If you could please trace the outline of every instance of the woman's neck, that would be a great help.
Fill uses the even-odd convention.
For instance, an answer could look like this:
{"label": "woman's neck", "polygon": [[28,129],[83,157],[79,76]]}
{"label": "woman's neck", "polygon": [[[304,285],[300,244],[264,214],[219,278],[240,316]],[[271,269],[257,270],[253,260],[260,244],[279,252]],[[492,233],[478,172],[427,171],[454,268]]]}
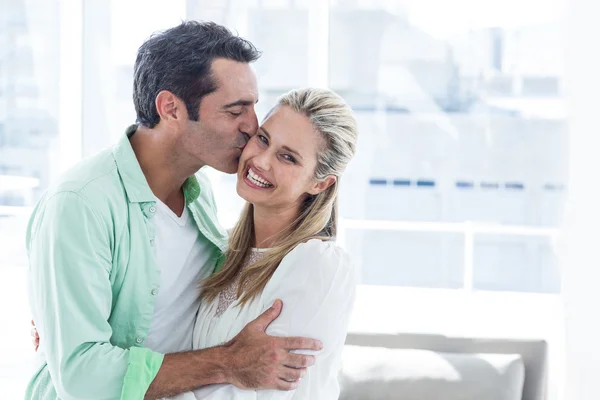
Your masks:
{"label": "woman's neck", "polygon": [[298,216],[298,207],[295,205],[287,208],[277,209],[268,209],[255,206],[253,208],[254,235],[255,240],[254,246],[258,248],[267,248],[272,247],[274,243],[278,238],[280,233],[284,231]]}

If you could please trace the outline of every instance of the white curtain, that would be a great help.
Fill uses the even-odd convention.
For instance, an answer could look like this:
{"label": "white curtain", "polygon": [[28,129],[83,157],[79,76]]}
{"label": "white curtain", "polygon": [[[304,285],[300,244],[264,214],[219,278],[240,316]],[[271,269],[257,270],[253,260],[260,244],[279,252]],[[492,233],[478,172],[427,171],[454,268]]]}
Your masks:
{"label": "white curtain", "polygon": [[566,45],[567,77],[566,87],[569,104],[570,121],[569,128],[569,197],[565,230],[565,250],[562,259],[566,346],[566,378],[563,396],[564,400],[600,400],[600,122],[600,2],[596,0],[568,0],[567,5],[568,32]]}

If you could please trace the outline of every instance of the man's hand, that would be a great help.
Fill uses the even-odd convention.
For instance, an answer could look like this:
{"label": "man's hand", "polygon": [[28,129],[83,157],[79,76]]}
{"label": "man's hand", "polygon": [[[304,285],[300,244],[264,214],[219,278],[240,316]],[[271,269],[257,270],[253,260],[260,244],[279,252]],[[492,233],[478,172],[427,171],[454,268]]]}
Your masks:
{"label": "man's hand", "polygon": [[168,397],[193,390],[206,385],[224,383],[229,383],[243,389],[267,389],[290,390],[297,388],[299,379],[306,373],[306,368],[313,365],[315,361],[314,356],[293,354],[289,350],[319,350],[323,347],[319,341],[305,338],[284,338],[268,336],[265,332],[268,325],[280,315],[282,302],[277,300],[272,307],[245,327],[234,339],[222,346],[182,353],[166,354],[158,373],[145,394],[146,400]]}
{"label": "man's hand", "polygon": [[298,387],[299,381],[306,373],[307,368],[313,365],[315,361],[315,357],[311,355],[290,354],[290,350],[310,350],[317,351],[322,349],[322,344],[318,341],[313,339],[294,337],[280,337],[268,336],[265,332],[268,325],[279,316],[282,308],[282,301],[276,300],[272,307],[246,326],[238,335],[225,345],[228,356],[226,362],[226,381],[242,389],[267,389],[292,390]]}
{"label": "man's hand", "polygon": [[34,349],[37,353],[39,346],[39,336],[33,320],[31,320],[32,329],[31,327],[31,329],[32,343],[34,347]]}

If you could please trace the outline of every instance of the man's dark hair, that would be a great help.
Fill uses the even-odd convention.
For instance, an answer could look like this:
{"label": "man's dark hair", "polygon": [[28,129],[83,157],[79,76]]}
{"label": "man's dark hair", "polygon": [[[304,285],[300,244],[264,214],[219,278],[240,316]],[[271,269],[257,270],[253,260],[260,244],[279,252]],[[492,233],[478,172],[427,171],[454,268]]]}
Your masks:
{"label": "man's dark hair", "polygon": [[153,35],[139,48],[134,68],[133,99],[137,117],[137,123],[150,128],[156,126],[160,120],[155,104],[156,97],[161,90],[168,90],[184,102],[190,119],[198,120],[200,103],[203,97],[217,90],[218,84],[211,71],[212,61],[216,58],[223,58],[245,63],[250,63],[260,58],[260,53],[251,42],[235,35],[225,27],[212,22],[186,21],[175,27]]}

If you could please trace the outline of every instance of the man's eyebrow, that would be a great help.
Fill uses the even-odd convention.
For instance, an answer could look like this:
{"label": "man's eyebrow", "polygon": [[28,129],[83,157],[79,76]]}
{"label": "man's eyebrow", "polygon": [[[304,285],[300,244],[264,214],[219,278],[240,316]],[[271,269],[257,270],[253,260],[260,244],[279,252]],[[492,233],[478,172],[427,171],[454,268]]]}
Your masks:
{"label": "man's eyebrow", "polygon": [[225,105],[223,108],[230,108],[240,106],[247,106],[255,104],[259,101],[257,100],[253,103],[252,101],[248,100],[243,100],[241,99],[236,101]]}

